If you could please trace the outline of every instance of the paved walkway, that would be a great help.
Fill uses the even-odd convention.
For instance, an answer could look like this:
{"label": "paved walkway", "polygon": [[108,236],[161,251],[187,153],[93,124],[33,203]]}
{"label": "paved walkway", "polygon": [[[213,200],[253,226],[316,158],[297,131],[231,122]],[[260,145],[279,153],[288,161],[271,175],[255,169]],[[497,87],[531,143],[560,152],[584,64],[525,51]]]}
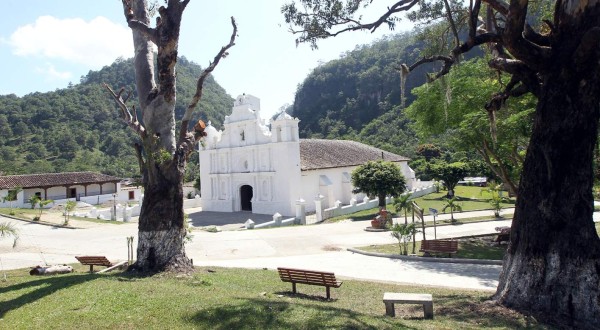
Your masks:
{"label": "paved walkway", "polygon": [[[264,268],[274,269],[280,266],[334,271],[340,278],[355,278],[390,282],[489,290],[496,288],[500,266],[490,265],[448,264],[425,262],[412,262],[395,259],[370,257],[346,251],[346,248],[397,242],[388,232],[368,232],[363,229],[370,225],[368,221],[343,221],[337,223],[256,230],[233,230],[213,233],[195,229],[193,241],[185,246],[187,254],[199,266],[210,266]],[[69,229],[42,225],[3,218],[0,221],[10,221],[15,223],[20,231],[20,241],[15,249],[11,248],[12,242],[8,239],[0,240],[0,269],[13,269],[31,267],[35,265],[73,263],[76,255],[105,255],[111,260],[125,260],[127,256],[126,237],[137,236],[137,224],[100,224],[86,229]],[[494,232],[494,227],[511,224],[509,220],[438,227],[437,238],[471,235]],[[215,222],[234,227],[250,218],[255,219],[255,215],[244,213],[221,215]],[[208,213],[191,215],[192,225],[209,225]],[[433,228],[428,228],[426,235],[433,239]]]}

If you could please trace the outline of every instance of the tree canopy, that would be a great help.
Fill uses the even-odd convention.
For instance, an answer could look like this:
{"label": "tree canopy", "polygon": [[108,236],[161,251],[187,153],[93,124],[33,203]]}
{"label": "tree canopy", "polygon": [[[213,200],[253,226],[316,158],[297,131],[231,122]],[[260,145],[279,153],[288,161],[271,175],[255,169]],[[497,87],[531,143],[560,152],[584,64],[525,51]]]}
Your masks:
{"label": "tree canopy", "polygon": [[402,174],[399,166],[391,162],[379,160],[380,161],[370,161],[365,164],[358,167],[353,171],[351,175],[354,188],[354,193],[364,193],[370,196],[377,196],[379,200],[379,207],[385,208],[386,203],[385,199],[387,195],[398,196],[406,190],[406,180]]}
{"label": "tree canopy", "polygon": [[468,164],[461,162],[447,163],[443,162],[434,163],[431,167],[431,170],[433,174],[433,177],[437,180],[443,181],[444,185],[448,190],[448,197],[454,197],[454,190],[459,181],[463,180],[465,176],[469,173],[469,168]]}

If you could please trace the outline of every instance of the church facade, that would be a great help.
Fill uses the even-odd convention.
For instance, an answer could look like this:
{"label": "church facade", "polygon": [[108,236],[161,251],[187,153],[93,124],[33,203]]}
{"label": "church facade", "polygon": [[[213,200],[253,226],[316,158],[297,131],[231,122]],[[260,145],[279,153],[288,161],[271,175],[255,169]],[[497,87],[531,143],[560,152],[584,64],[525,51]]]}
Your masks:
{"label": "church facade", "polygon": [[199,150],[202,206],[204,211],[232,212],[241,211],[249,211],[260,214],[272,214],[279,213],[285,216],[294,215],[297,203],[306,202],[306,211],[315,211],[315,198],[321,199],[324,207],[332,207],[338,200],[347,205],[353,197],[351,179],[352,170],[370,160],[382,159],[394,162],[400,167],[410,190],[415,182],[414,172],[407,166],[408,159],[355,141],[308,139],[299,139],[298,125],[299,120],[283,113],[271,121],[269,129],[260,115],[260,99],[250,95],[241,95],[236,98],[231,115],[225,118],[223,131],[219,131],[209,123],[205,131],[207,135]]}

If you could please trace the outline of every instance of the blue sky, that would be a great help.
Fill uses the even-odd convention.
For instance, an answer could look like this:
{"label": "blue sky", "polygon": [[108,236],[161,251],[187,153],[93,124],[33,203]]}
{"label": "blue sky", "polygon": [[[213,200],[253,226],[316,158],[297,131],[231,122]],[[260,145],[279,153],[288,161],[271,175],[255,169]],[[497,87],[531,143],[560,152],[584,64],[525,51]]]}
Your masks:
{"label": "blue sky", "polygon": [[[238,25],[238,38],[228,57],[221,61],[214,73],[216,79],[232,97],[246,92],[261,98],[262,115],[266,118],[277,111],[283,104],[292,103],[297,86],[319,63],[335,59],[359,45],[370,43],[391,32],[383,27],[375,33],[359,32],[348,33],[319,42],[319,50],[311,50],[309,45],[295,46],[295,36],[290,33],[279,8],[289,0],[233,0],[209,1],[191,0],[184,13],[178,53],[204,67],[228,41],[231,33],[230,17],[234,16]],[[131,33],[124,20],[120,0],[85,1],[79,0],[3,0],[4,7],[12,9],[0,20],[0,61],[3,65],[4,79],[0,79],[0,94],[16,94],[20,96],[37,91],[44,92],[66,87],[69,82],[78,83],[81,76],[110,64],[119,56],[128,58],[133,56]],[[364,16],[374,18],[385,9],[385,4],[375,4]]]}

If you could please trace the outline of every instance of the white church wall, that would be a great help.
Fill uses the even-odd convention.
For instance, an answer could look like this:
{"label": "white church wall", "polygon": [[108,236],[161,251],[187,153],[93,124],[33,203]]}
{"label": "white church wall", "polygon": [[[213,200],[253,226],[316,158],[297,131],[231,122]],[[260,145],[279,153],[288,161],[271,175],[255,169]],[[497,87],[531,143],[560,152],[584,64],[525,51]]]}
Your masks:
{"label": "white church wall", "polygon": [[[308,201],[313,201],[318,194],[324,196],[322,203],[322,208],[329,208],[335,206],[335,202],[338,200],[345,204],[349,204],[353,196],[351,192],[352,188],[350,176],[352,171],[355,167],[343,167],[339,168],[323,169],[318,170],[302,171],[302,194],[300,197]],[[314,202],[307,204],[307,211],[311,212],[315,211]]]}
{"label": "white church wall", "polygon": [[295,215],[295,197],[300,187],[300,162],[297,120],[286,118],[274,120],[274,126],[284,127],[284,135],[279,143],[272,143],[272,133],[263,123],[260,117],[260,100],[250,95],[242,95],[235,100],[231,115],[226,117],[223,131],[218,131],[209,124],[206,129],[207,135],[204,146],[200,148],[200,167],[202,204],[203,210],[225,212],[241,211],[249,206],[245,202],[250,191],[252,192],[251,207],[253,213],[266,214],[280,213],[286,216]]}

